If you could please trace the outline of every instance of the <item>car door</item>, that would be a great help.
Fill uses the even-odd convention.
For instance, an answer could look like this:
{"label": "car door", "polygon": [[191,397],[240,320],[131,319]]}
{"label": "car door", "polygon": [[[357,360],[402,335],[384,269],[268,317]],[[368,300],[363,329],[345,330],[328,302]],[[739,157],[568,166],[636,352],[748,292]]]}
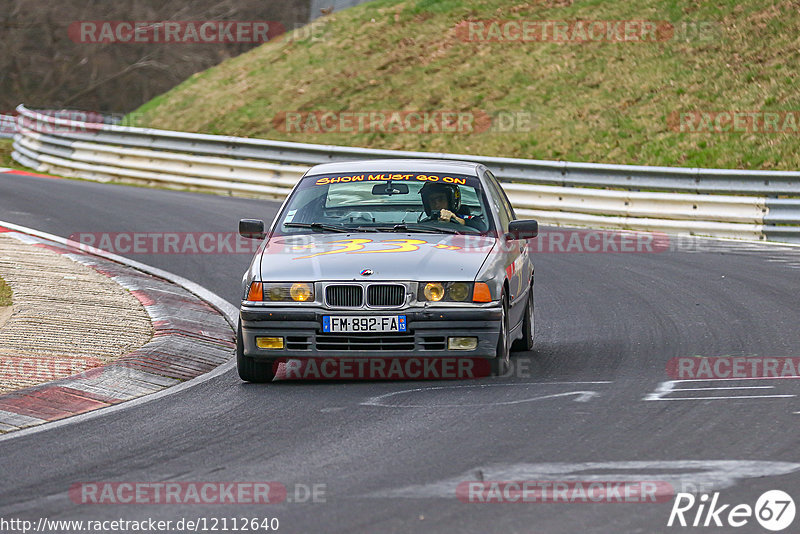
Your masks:
{"label": "car door", "polygon": [[[529,281],[533,281],[533,274],[532,251],[528,240],[519,240],[515,243],[519,244],[519,256],[517,260],[519,264],[515,270],[520,273],[519,279],[521,286],[521,291],[525,290]],[[508,210],[510,216],[510,220],[516,220],[517,218],[513,206],[507,196],[500,182],[491,172],[487,170],[489,176],[499,189],[503,201]]]}
{"label": "car door", "polygon": [[485,170],[485,181],[489,189],[491,200],[494,210],[498,214],[499,224],[499,234],[500,244],[505,252],[503,262],[509,286],[509,309],[510,323],[512,327],[522,321],[527,295],[527,282],[530,278],[530,263],[527,259],[527,242],[523,240],[504,241],[504,236],[508,231],[509,222],[516,218],[512,207],[500,184],[490,171]]}

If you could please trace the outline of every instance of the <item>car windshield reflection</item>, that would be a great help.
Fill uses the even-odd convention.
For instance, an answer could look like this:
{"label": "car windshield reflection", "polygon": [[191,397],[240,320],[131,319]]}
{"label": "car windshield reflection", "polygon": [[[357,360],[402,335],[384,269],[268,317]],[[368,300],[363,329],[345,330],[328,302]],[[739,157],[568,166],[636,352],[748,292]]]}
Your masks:
{"label": "car windshield reflection", "polygon": [[275,235],[290,235],[302,233],[335,232],[404,232],[466,234],[487,234],[494,228],[479,180],[473,176],[451,175],[441,176],[418,173],[382,173],[341,174],[304,177],[282,211],[274,231]]}

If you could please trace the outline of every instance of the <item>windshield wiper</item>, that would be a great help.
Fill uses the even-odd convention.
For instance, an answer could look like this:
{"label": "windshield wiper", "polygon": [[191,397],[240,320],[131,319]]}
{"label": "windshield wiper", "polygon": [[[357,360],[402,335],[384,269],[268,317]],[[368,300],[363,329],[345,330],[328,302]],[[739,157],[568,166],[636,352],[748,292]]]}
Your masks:
{"label": "windshield wiper", "polygon": [[401,223],[390,226],[361,226],[356,228],[356,230],[364,232],[408,232],[431,233],[439,233],[438,229],[428,228],[422,228],[418,230],[415,228],[409,228],[405,223]]}
{"label": "windshield wiper", "polygon": [[354,231],[363,232],[392,232],[394,231],[393,227],[381,226],[358,226],[353,229]]}
{"label": "windshield wiper", "polygon": [[352,231],[351,229],[345,228],[341,226],[326,224],[317,222],[309,223],[292,222],[283,223],[283,226],[290,227],[304,228],[308,228],[317,231],[330,231],[343,233],[347,233]]}
{"label": "windshield wiper", "polygon": [[423,225],[417,225],[409,229],[409,231],[413,231],[424,230],[434,233],[460,234],[464,234],[469,233],[452,228],[442,227]]}
{"label": "windshield wiper", "polygon": [[363,232],[405,232],[412,231],[403,223],[399,223],[401,224],[378,226],[360,226],[355,229]]}
{"label": "windshield wiper", "polygon": [[385,231],[404,232],[434,233],[460,234],[465,233],[455,229],[433,226],[414,224],[416,225],[410,227],[405,223],[401,223],[390,227],[384,227]]}

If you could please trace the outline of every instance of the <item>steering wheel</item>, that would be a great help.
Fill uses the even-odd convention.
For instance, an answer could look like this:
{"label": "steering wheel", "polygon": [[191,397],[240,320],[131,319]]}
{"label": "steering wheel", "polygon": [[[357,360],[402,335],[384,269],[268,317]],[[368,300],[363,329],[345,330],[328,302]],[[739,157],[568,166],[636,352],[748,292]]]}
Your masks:
{"label": "steering wheel", "polygon": [[434,212],[430,215],[428,215],[423,218],[421,217],[426,214],[424,212],[419,215],[417,223],[421,223],[436,221],[439,221],[440,217],[440,211],[438,212]]}

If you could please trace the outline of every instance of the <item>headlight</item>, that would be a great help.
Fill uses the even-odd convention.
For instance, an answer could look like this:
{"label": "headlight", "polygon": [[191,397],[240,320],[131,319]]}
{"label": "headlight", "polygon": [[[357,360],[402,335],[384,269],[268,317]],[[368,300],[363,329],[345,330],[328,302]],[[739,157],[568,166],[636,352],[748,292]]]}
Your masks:
{"label": "headlight", "polygon": [[313,284],[301,282],[291,283],[283,283],[253,282],[247,296],[247,300],[256,301],[279,302],[308,302],[314,300],[314,295]]}
{"label": "headlight", "polygon": [[448,288],[447,293],[449,297],[453,300],[458,301],[462,301],[466,300],[469,295],[470,289],[470,285],[466,283],[460,282],[451,284]]}
{"label": "headlight", "polygon": [[462,282],[430,282],[419,284],[420,290],[418,296],[418,301],[425,302],[425,301],[434,302],[444,301],[457,302],[463,302],[468,300],[472,292],[472,283]]}
{"label": "headlight", "polygon": [[266,296],[265,300],[276,301],[286,300],[287,295],[286,289],[287,288],[275,285],[271,285],[266,292]]}
{"label": "headlight", "polygon": [[443,285],[440,283],[427,283],[424,287],[423,293],[426,300],[433,301],[440,301],[444,296],[445,291]]}
{"label": "headlight", "polygon": [[313,289],[310,284],[304,283],[295,283],[291,285],[290,293],[291,296],[294,301],[305,302],[313,299]]}

